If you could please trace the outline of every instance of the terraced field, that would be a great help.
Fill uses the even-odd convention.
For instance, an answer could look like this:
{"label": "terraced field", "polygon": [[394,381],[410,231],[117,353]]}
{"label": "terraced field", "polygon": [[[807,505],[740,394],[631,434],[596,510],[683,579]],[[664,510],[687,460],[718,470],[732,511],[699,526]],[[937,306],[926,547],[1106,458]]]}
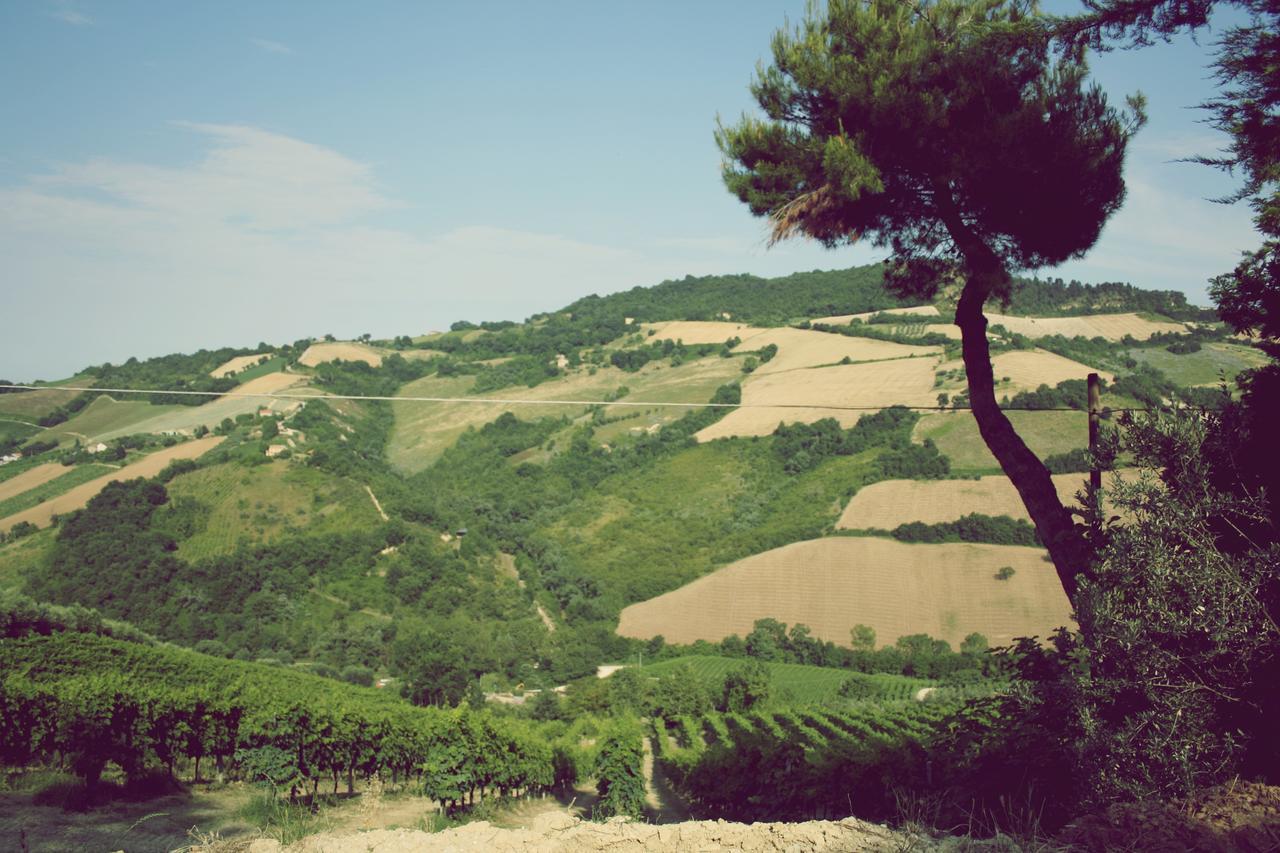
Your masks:
{"label": "terraced field", "polygon": [[203,505],[204,528],[179,544],[179,555],[193,561],[234,552],[242,541],[252,543],[269,542],[292,531],[305,528],[308,535],[329,533],[377,525],[377,513],[362,485],[311,468],[282,461],[247,468],[233,463],[212,466],[176,477],[167,487],[171,498],[193,498]]}
{"label": "terraced field", "polygon": [[[979,433],[973,415],[966,411],[926,413],[917,424],[912,435],[913,441],[933,440],[940,452],[951,460],[953,473],[999,473],[999,465]],[[1073,411],[1048,411],[1012,410],[1005,412],[1017,432],[1034,452],[1042,458],[1086,447],[1088,443],[1088,413]]]}
{"label": "terraced field", "polygon": [[197,458],[223,441],[223,437],[219,436],[185,442],[150,454],[141,460],[71,489],[36,506],[0,519],[0,531],[6,531],[21,522],[26,521],[40,527],[46,527],[51,523],[54,515],[62,515],[81,508],[110,482],[154,476],[173,460]]}
{"label": "terraced field", "polygon": [[[798,542],[738,561],[671,592],[623,609],[618,634],[645,639],[660,635],[673,642],[718,641],[731,634],[747,635],[757,619],[771,617],[789,624],[807,624],[815,637],[847,645],[853,625],[866,624],[884,639],[922,632],[956,645],[969,633],[980,632],[994,645],[1008,644],[1017,636],[1046,635],[1056,627],[1069,624],[1071,609],[1044,551],[1036,548],[972,544],[908,544],[872,537],[836,537]],[[994,572],[1005,565],[1016,570],[1007,580],[996,580]]]}

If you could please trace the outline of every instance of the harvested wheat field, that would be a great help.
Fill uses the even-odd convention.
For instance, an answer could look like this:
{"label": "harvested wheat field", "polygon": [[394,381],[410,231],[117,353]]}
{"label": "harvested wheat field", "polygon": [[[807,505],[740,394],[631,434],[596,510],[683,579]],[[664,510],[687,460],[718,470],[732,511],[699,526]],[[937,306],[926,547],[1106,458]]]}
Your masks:
{"label": "harvested wheat field", "polygon": [[[1058,383],[1070,379],[1084,380],[1090,372],[1097,372],[1105,381],[1114,381],[1114,375],[1105,371],[1100,371],[1082,363],[1042,350],[1014,350],[997,354],[992,359],[993,374],[996,382],[996,394],[1011,396],[1021,391],[1033,391],[1043,384],[1054,386]],[[940,386],[945,390],[964,389],[963,361],[957,360],[941,364],[938,371],[960,371],[959,378]]]}
{"label": "harvested wheat field", "polygon": [[358,342],[322,342],[310,345],[299,359],[300,364],[312,367],[322,363],[334,361],[362,361],[374,367],[380,366],[382,362],[382,353],[375,348]]}
{"label": "harvested wheat field", "polygon": [[742,408],[731,411],[726,417],[697,434],[697,440],[706,441],[729,436],[770,435],[780,423],[811,422],[825,418],[835,418],[845,427],[853,426],[866,410],[819,408],[824,405],[881,408],[895,405],[934,406],[937,400],[933,385],[936,358],[917,357],[878,362],[835,366],[750,377],[742,386]]}
{"label": "harvested wheat field", "polygon": [[832,325],[847,325],[856,319],[864,321],[878,314],[885,313],[890,314],[940,316],[937,308],[932,305],[904,308],[889,308],[876,311],[854,314],[836,315],[817,318],[813,318],[810,322]]}
{"label": "harvested wheat field", "polygon": [[240,385],[224,396],[213,398],[203,405],[166,407],[162,414],[101,433],[97,437],[105,441],[127,434],[148,433],[188,432],[202,425],[212,428],[226,418],[254,412],[264,406],[280,412],[294,403],[290,400],[281,400],[263,396],[280,392],[305,381],[306,377],[296,374],[278,372],[262,376]]}
{"label": "harvested wheat field", "polygon": [[213,436],[182,443],[156,452],[111,474],[93,480],[32,508],[0,520],[0,532],[6,531],[24,520],[42,528],[50,524],[54,515],[62,515],[81,508],[111,482],[153,477],[166,467],[170,462],[179,459],[195,459],[217,446],[225,439],[221,436]]}
{"label": "harvested wheat field", "polygon": [[1135,313],[1085,315],[1073,317],[1031,317],[986,313],[990,325],[1002,325],[1011,332],[1034,338],[1055,335],[1061,335],[1068,338],[1079,336],[1088,338],[1101,337],[1117,342],[1127,335],[1143,341],[1158,332],[1186,333],[1187,329],[1185,324],[1169,321],[1155,321],[1147,320]]}
{"label": "harvested wheat field", "polygon": [[772,344],[779,348],[775,357],[757,369],[756,374],[762,375],[825,365],[834,365],[847,358],[855,362],[887,360],[917,356],[939,356],[941,351],[939,347],[911,346],[868,338],[852,337],[815,331],[786,328],[767,329],[747,339],[736,348],[735,352],[756,351]]}
{"label": "harvested wheat field", "polygon": [[[902,635],[925,633],[955,645],[969,633],[980,632],[994,645],[1007,644],[1018,636],[1046,636],[1053,628],[1070,623],[1071,608],[1045,551],[1037,548],[978,544],[907,544],[875,537],[833,537],[799,542],[746,558],[669,593],[623,609],[617,633],[627,637],[646,638],[662,635],[670,642],[718,641],[731,634],[748,635],[757,619],[771,617],[787,623],[808,625],[815,637],[848,646],[852,626],[862,624],[873,627],[880,644],[889,644]],[[1007,580],[997,580],[993,575],[1006,565],[1015,571]]]}
{"label": "harvested wheat field", "polygon": [[[877,482],[861,489],[848,504],[836,525],[837,529],[874,529],[891,530],[904,523],[915,522],[933,524],[953,521],[971,513],[1031,520],[1012,482],[1003,475],[992,475],[973,480],[893,480]],[[1088,473],[1056,474],[1052,478],[1061,500],[1068,506],[1076,505],[1075,494],[1086,487]],[[1116,472],[1104,472],[1103,485],[1107,489],[1115,479]]]}
{"label": "harvested wheat field", "polygon": [[[688,345],[722,343],[736,336],[744,340],[766,330],[743,323],[712,321],[673,321],[653,324],[643,324],[639,329],[646,335],[648,340],[655,341],[667,339],[681,341]],[[655,331],[652,336],[647,335],[649,330]]]}
{"label": "harvested wheat field", "polygon": [[71,471],[71,468],[55,462],[39,465],[0,483],[0,502],[9,499],[53,480]]}
{"label": "harvested wheat field", "polygon": [[217,378],[236,374],[247,368],[255,365],[265,357],[269,357],[271,353],[260,353],[232,358],[209,373],[210,377]]}

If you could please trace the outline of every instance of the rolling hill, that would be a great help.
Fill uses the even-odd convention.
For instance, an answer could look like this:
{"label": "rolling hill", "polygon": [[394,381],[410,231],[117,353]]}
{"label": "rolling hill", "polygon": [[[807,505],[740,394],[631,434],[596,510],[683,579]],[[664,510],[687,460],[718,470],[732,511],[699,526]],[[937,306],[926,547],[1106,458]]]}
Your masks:
{"label": "rolling hill", "polygon": [[[0,582],[133,618],[180,644],[205,642],[242,657],[288,657],[335,670],[358,665],[394,675],[404,664],[393,652],[400,632],[431,638],[478,675],[534,683],[578,676],[660,634],[669,642],[717,641],[765,616],[808,626],[819,637],[847,646],[851,625],[872,625],[884,644],[903,634],[928,633],[954,644],[973,631],[1003,643],[1022,633],[1043,635],[1069,618],[1065,601],[1041,549],[979,540],[915,544],[843,532],[887,531],[900,524],[939,525],[975,511],[1011,521],[1023,515],[969,416],[938,401],[964,391],[949,304],[900,304],[883,291],[878,266],[766,279],[744,276],[690,278],[579,301],[521,323],[458,322],[447,332],[377,341],[299,341],[283,346],[210,351],[85,370],[72,387],[234,392],[217,398],[62,391],[55,382],[37,391],[0,395],[0,442],[27,455],[0,468],[0,529],[16,532],[0,545]],[[1127,406],[1177,396],[1261,362],[1263,356],[1215,327],[1179,294],[1031,280],[1022,282],[993,333],[995,375],[1015,426],[1041,456],[1066,454],[1085,446],[1085,412],[1044,401],[1075,401],[1073,383],[1096,371],[1117,389],[1103,403]],[[158,583],[114,590],[53,568],[102,559],[101,551]],[[139,492],[102,489],[108,482],[155,475],[177,458],[144,508]],[[84,449],[100,443],[124,460],[119,470]],[[51,531],[31,531],[80,507],[88,509]],[[163,435],[210,435],[158,450]]]}

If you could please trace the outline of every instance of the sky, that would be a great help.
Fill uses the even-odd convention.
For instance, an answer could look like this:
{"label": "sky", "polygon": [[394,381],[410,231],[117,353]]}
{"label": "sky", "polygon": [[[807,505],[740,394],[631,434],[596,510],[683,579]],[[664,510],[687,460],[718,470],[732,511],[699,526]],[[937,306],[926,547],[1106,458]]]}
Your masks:
{"label": "sky", "polygon": [[[580,298],[691,275],[749,272],[767,277],[874,262],[885,254],[867,245],[830,251],[803,241],[767,248],[764,224],[723,188],[713,130],[718,115],[730,122],[753,107],[747,87],[775,29],[804,17],[804,0],[701,0],[697,2],[340,2],[200,3],[11,0],[0,7],[0,377],[17,381],[64,378],[86,365],[207,348],[289,342],[305,336],[412,335],[448,327],[453,320],[520,320]],[[1207,281],[1259,243],[1246,207],[1211,203],[1236,187],[1228,175],[1176,159],[1223,146],[1194,106],[1212,95],[1211,32],[1136,51],[1113,52],[1093,59],[1094,76],[1115,102],[1138,89],[1148,96],[1150,121],[1131,144],[1126,166],[1127,200],[1086,258],[1039,274],[1181,291],[1205,305]]]}

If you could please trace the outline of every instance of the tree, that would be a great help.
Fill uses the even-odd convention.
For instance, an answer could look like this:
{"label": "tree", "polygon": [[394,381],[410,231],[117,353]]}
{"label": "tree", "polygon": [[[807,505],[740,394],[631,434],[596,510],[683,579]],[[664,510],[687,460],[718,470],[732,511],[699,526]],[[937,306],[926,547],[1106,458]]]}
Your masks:
{"label": "tree", "polygon": [[1085,539],[1054,490],[1048,470],[1018,435],[997,404],[983,309],[988,300],[1011,296],[1011,272],[1054,265],[1085,253],[1124,198],[1122,167],[1126,144],[1143,120],[1141,98],[1130,98],[1127,115],[1113,109],[1097,86],[1087,85],[1082,51],[1055,58],[1044,41],[1019,35],[1032,10],[1023,0],[930,0],[915,5],[884,0],[831,0],[825,13],[814,12],[794,30],[780,30],[773,39],[773,65],[761,69],[751,90],[766,118],[743,117],[736,125],[717,127],[726,184],[757,215],[771,218],[773,241],[804,235],[832,248],[866,239],[891,251],[885,284],[900,295],[928,298],[960,286],[955,321],[961,330],[969,402],[985,442],[1017,489],[1051,555],[1064,590],[1071,596],[1089,559]]}
{"label": "tree", "polygon": [[[1223,319],[1237,331],[1260,337],[1260,347],[1274,358],[1280,358],[1280,143],[1280,4],[1273,0],[1086,0],[1087,14],[1052,21],[1040,34],[1075,52],[1085,47],[1106,50],[1116,41],[1139,47],[1182,31],[1196,32],[1208,25],[1210,13],[1219,5],[1232,6],[1247,14],[1247,22],[1229,26],[1222,32],[1213,66],[1221,90],[1217,97],[1200,106],[1211,114],[1207,123],[1231,137],[1227,151],[1193,159],[1243,177],[1239,191],[1218,201],[1229,203],[1247,200],[1254,211],[1254,224],[1265,240],[1258,250],[1245,253],[1235,269],[1212,279],[1210,293]],[[1212,472],[1218,483],[1236,482],[1238,492],[1280,494],[1280,459],[1271,451],[1270,404],[1280,390],[1280,365],[1273,363],[1239,377],[1244,396],[1235,418],[1218,444],[1234,444],[1234,455],[1249,460],[1249,464]],[[1280,524],[1280,505],[1272,498],[1268,514],[1272,541]]]}
{"label": "tree", "polygon": [[753,661],[727,674],[723,683],[720,709],[727,712],[738,712],[747,711],[767,701],[771,692],[771,674],[769,668],[759,661]]}

